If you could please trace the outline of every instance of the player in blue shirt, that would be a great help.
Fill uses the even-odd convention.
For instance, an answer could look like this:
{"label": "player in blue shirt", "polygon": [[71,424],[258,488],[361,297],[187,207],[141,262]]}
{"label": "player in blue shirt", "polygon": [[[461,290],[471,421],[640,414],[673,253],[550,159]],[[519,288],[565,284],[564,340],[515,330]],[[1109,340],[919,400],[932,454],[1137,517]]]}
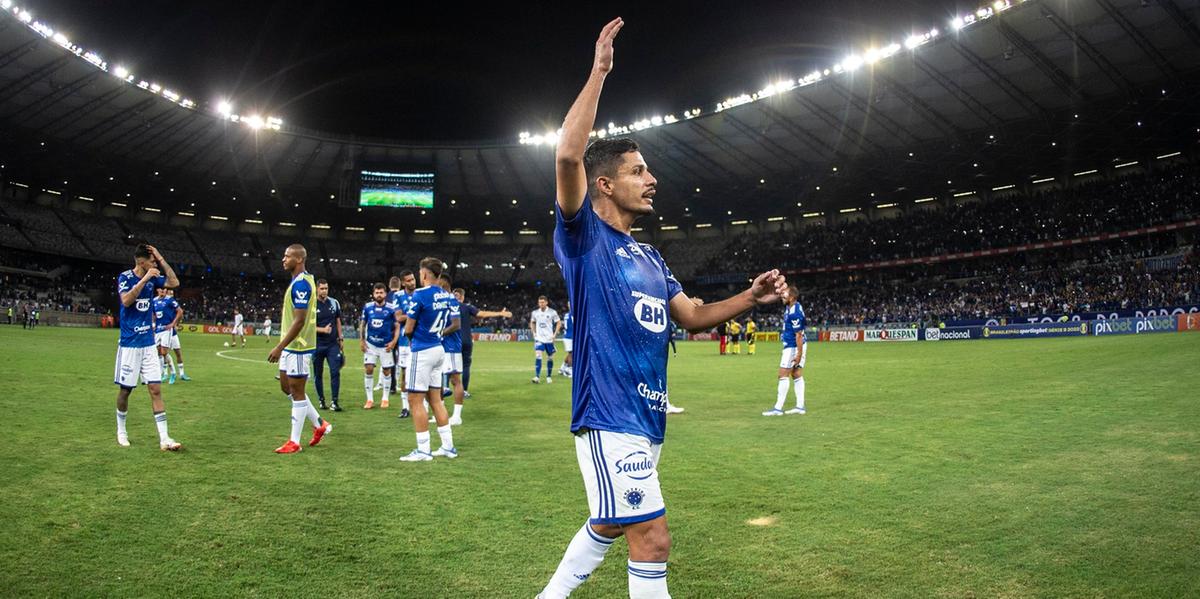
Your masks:
{"label": "player in blue shirt", "polygon": [[[412,271],[403,270],[398,277],[392,277],[389,281],[390,292],[387,303],[398,312],[401,331],[406,318],[407,310],[416,287],[416,280]],[[402,408],[398,418],[407,418],[410,414],[407,405],[407,391],[402,383],[405,379],[406,370],[411,356],[409,339],[402,334],[394,350],[397,375],[391,378],[391,392],[396,393],[399,388]]]}
{"label": "player in blue shirt", "polygon": [[330,386],[332,401],[328,406],[335,412],[343,411],[339,403],[340,373],[344,360],[344,340],[342,330],[342,315],[340,302],[329,296],[329,283],[324,279],[319,279],[317,283],[316,326],[317,348],[314,354],[314,373],[315,385],[319,400],[319,408],[323,410],[328,408],[325,399],[323,380],[324,362],[328,361],[330,372]]}
{"label": "player in blue shirt", "polygon": [[473,350],[473,342],[472,331],[475,321],[490,318],[512,318],[512,313],[505,309],[498,311],[481,310],[467,302],[465,289],[456,287],[453,291],[456,300],[460,301],[460,319],[461,323],[460,334],[463,350],[463,394],[466,399],[470,397],[469,389]]}
{"label": "player in blue shirt", "polygon": [[154,314],[155,328],[155,340],[160,360],[164,374],[169,372],[168,384],[174,384],[176,380],[176,369],[174,363],[170,358],[169,352],[172,347],[179,348],[176,326],[182,317],[182,313],[176,300],[168,294],[168,290],[164,287],[159,287],[157,291],[157,296],[152,302],[152,310]]}
{"label": "player in blue shirt", "polygon": [[450,292],[448,322],[442,333],[442,342],[444,354],[443,369],[443,375],[452,392],[454,399],[454,410],[448,421],[451,426],[462,425],[462,416],[464,393],[462,378],[463,366],[463,346],[460,332],[462,328],[461,309],[461,304],[455,295],[451,292],[452,284],[451,278],[448,274],[444,273],[438,276],[438,284],[445,292]]}
{"label": "player in blue shirt", "polygon": [[363,308],[360,320],[360,345],[364,358],[364,386],[367,400],[362,408],[371,410],[374,406],[373,389],[372,385],[374,369],[377,363],[382,369],[382,395],[381,408],[385,409],[389,406],[390,384],[394,366],[394,349],[400,335],[400,316],[397,311],[386,303],[387,289],[383,283],[375,283],[373,287],[373,302],[366,304]]}
{"label": "player in blue shirt", "polygon": [[554,249],[567,286],[575,330],[571,428],[588,498],[590,517],[570,543],[561,562],[540,596],[546,599],[565,598],[591,574],[617,536],[626,536],[629,546],[629,588],[631,597],[668,597],[666,570],[670,540],[656,466],[664,437],[667,402],[667,347],[673,321],[692,331],[710,328],[762,303],[776,302],[786,285],[782,276],[773,270],[757,276],[748,290],[724,301],[698,306],[691,302],[654,248],[637,242],[629,235],[636,219],[654,214],[656,182],[632,139],[607,137],[588,144],[604,79],[612,67],[613,39],[624,24],[619,17],[605,26],[596,43],[594,62],[589,79],[565,118],[556,153],[557,210]]}
{"label": "player in blue shirt", "polygon": [[568,301],[566,305],[567,311],[562,317],[563,329],[563,338],[565,358],[560,370],[560,374],[567,378],[571,378],[573,375],[572,361],[573,343],[573,317],[570,311],[570,302]]}
{"label": "player in blue shirt", "polygon": [[[773,408],[763,412],[763,416],[780,416],[786,414],[806,414],[805,407],[803,369],[805,364],[807,349],[805,337],[806,318],[802,307],[798,299],[798,289],[794,286],[789,286],[784,298],[786,307],[781,337],[783,348],[778,375],[777,400]],[[786,400],[789,387],[794,384],[796,398],[796,407],[786,411],[782,410]]]}
{"label": "player in blue shirt", "polygon": [[126,447],[130,445],[126,428],[126,419],[129,395],[138,384],[139,377],[147,383],[160,440],[160,449],[167,451],[178,451],[182,446],[169,436],[164,402],[161,396],[162,366],[155,347],[152,301],[159,287],[175,288],[180,283],[174,271],[155,247],[142,243],[134,251],[135,267],[118,275],[117,287],[120,303],[120,333],[115,368],[114,381],[119,387],[116,404],[117,440],[120,446]]}
{"label": "player in blue shirt", "polygon": [[[410,338],[411,357],[406,382],[409,406],[417,439],[417,447],[400,461],[430,461],[436,456],[456,458],[457,454],[447,413],[441,396],[442,376],[445,352],[442,343],[442,333],[450,324],[450,305],[454,297],[438,285],[438,276],[442,274],[443,264],[440,259],[428,257],[421,260],[419,270],[422,287],[414,292],[407,313],[404,334]],[[428,416],[425,406],[426,400],[433,411],[442,447],[431,453]]]}

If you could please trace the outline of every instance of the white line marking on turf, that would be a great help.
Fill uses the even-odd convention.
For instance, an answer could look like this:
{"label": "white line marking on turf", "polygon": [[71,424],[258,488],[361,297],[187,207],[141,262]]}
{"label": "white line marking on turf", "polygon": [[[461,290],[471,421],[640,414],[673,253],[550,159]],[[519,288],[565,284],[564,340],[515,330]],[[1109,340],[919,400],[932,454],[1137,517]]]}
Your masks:
{"label": "white line marking on turf", "polygon": [[217,356],[227,359],[241,361],[256,363],[264,363],[267,361],[264,359],[250,359],[233,356],[229,356],[225,355],[226,351],[243,351],[241,350],[227,350],[215,352]]}

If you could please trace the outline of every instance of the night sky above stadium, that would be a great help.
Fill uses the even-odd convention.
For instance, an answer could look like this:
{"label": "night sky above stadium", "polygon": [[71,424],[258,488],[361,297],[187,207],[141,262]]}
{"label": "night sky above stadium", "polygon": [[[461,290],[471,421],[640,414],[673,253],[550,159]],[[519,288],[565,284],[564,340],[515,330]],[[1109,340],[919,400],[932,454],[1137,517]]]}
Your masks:
{"label": "night sky above stadium", "polygon": [[887,44],[921,28],[944,27],[956,10],[973,10],[979,4],[949,0],[741,2],[496,3],[488,10],[472,10],[459,3],[394,3],[392,8],[341,2],[172,2],[56,0],[27,3],[37,15],[84,46],[99,51],[110,63],[125,65],[141,77],[151,77],[204,104],[230,97],[239,111],[281,115],[289,124],[337,133],[405,140],[514,140],[521,130],[539,132],[556,128],[586,76],[597,32],[612,16],[623,16],[627,24],[617,42],[616,69],[607,84],[597,120],[625,122],[700,106],[706,109],[732,95],[757,89],[781,75],[797,77],[871,44]]}

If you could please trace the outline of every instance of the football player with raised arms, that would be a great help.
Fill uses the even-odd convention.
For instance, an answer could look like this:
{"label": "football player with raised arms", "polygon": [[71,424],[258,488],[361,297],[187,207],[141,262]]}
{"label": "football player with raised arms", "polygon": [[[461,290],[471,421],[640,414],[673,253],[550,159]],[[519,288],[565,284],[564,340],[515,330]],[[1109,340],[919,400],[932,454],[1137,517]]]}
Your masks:
{"label": "football player with raised arms", "polygon": [[117,287],[120,303],[120,333],[113,382],[119,386],[116,403],[117,441],[121,447],[130,446],[126,425],[129,395],[141,379],[146,382],[160,439],[160,450],[177,452],[182,446],[169,436],[164,402],[161,396],[162,364],[156,347],[152,306],[152,301],[159,287],[173,288],[179,286],[179,278],[154,245],[141,244],[134,251],[135,267],[118,275]]}
{"label": "football player with raised arms", "polygon": [[573,316],[574,336],[571,430],[587,495],[590,516],[570,542],[559,565],[540,595],[544,599],[562,599],[589,578],[617,537],[624,536],[629,544],[628,585],[630,598],[669,598],[666,580],[670,538],[657,468],[665,431],[667,400],[667,349],[673,321],[692,331],[710,328],[758,305],[777,301],[787,283],[776,269],[758,275],[747,290],[723,301],[697,306],[688,298],[655,248],[632,239],[631,228],[638,218],[654,214],[656,182],[635,141],[627,138],[603,138],[588,145],[604,80],[613,67],[613,40],[624,24],[620,17],[605,25],[596,43],[594,60],[589,78],[566,117],[556,150],[556,222],[553,249],[566,281]]}

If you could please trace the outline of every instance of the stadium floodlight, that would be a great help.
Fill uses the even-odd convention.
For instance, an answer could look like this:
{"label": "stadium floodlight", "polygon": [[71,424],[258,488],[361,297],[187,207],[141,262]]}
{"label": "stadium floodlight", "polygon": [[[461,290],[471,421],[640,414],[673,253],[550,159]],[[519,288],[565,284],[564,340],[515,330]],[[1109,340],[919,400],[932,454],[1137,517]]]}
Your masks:
{"label": "stadium floodlight", "polygon": [[95,202],[94,198],[88,197],[89,196],[84,196],[80,195],[82,196],[77,196],[76,195],[77,199],[89,202]]}
{"label": "stadium floodlight", "polygon": [[231,116],[233,110],[233,106],[227,101],[223,100],[218,103],[217,108],[217,112],[222,115],[226,117]]}
{"label": "stadium floodlight", "polygon": [[425,229],[415,229],[413,234],[435,234],[435,230]]}
{"label": "stadium floodlight", "polygon": [[1073,176],[1078,177],[1097,173],[1099,171],[1096,169],[1090,169],[1083,171],[1074,173]]}
{"label": "stadium floodlight", "polygon": [[896,207],[899,205],[896,203],[886,203],[882,204],[879,204],[875,206],[878,209],[883,209]]}
{"label": "stadium floodlight", "polygon": [[195,215],[193,212],[181,211],[177,213],[179,216],[190,217],[194,217]]}
{"label": "stadium floodlight", "polygon": [[743,225],[747,225],[751,221],[747,220],[736,220],[730,222],[730,225],[738,226]]}
{"label": "stadium floodlight", "polygon": [[1161,160],[1174,157],[1182,155],[1180,151],[1174,152],[1162,155],[1156,156],[1156,159]]}
{"label": "stadium floodlight", "polygon": [[926,198],[922,198],[914,200],[914,203],[917,204],[925,203],[935,201],[937,197],[924,197]]}
{"label": "stadium floodlight", "polygon": [[505,233],[501,230],[485,230],[483,234],[486,235],[502,235]]}
{"label": "stadium floodlight", "polygon": [[777,222],[785,220],[785,217],[780,216],[776,216],[774,217],[770,217],[766,220],[769,222]]}
{"label": "stadium floodlight", "polygon": [[160,213],[161,209],[153,207],[143,207],[142,210],[149,212],[156,213]]}
{"label": "stadium floodlight", "polygon": [[824,213],[820,212],[809,212],[803,214],[803,217],[806,218],[818,217],[822,215]]}
{"label": "stadium floodlight", "polygon": [[958,197],[963,197],[973,195],[975,194],[975,191],[967,191],[963,192],[953,193],[953,197],[957,198]]}
{"label": "stadium floodlight", "polygon": [[224,216],[216,215],[210,215],[210,219],[214,220],[223,221],[229,221],[228,217]]}
{"label": "stadium floodlight", "polygon": [[452,229],[447,232],[451,235],[468,235],[470,234],[469,230],[459,229]]}
{"label": "stadium floodlight", "polygon": [[1000,191],[1015,188],[1015,184],[1007,184],[1009,185],[1004,185],[992,188],[992,191]]}
{"label": "stadium floodlight", "polygon": [[958,31],[965,27],[966,23],[962,17],[955,17],[951,22],[951,27],[956,31]]}
{"label": "stadium floodlight", "polygon": [[708,228],[712,226],[712,224],[710,223],[699,223],[694,227],[698,229],[703,228]]}
{"label": "stadium floodlight", "polygon": [[331,228],[331,226],[326,224],[313,224],[310,228],[316,229],[327,230]]}
{"label": "stadium floodlight", "polygon": [[127,204],[119,202],[110,202],[110,205],[118,207],[127,207]]}
{"label": "stadium floodlight", "polygon": [[859,211],[859,208],[845,208],[839,210],[839,213],[851,213]]}
{"label": "stadium floodlight", "polygon": [[12,8],[12,1],[10,0],[0,0],[0,8],[3,8],[4,10],[8,10]]}
{"label": "stadium floodlight", "polygon": [[347,226],[343,229],[347,230],[345,231],[362,232],[366,230],[362,227],[354,226]]}
{"label": "stadium floodlight", "polygon": [[251,129],[258,130],[262,128],[265,124],[263,120],[260,116],[256,115],[252,115],[245,118],[244,121]]}
{"label": "stadium floodlight", "polygon": [[29,24],[32,20],[32,15],[27,11],[21,11],[18,15],[18,19],[24,23]]}
{"label": "stadium floodlight", "polygon": [[679,227],[675,225],[662,225],[664,226],[660,226],[660,230],[663,231],[670,231],[677,230]]}
{"label": "stadium floodlight", "polygon": [[[280,226],[291,227],[295,227],[296,225],[295,223],[289,222],[279,222],[278,225]],[[398,232],[398,230],[394,230],[390,232]],[[382,228],[381,231],[385,231]]]}
{"label": "stadium floodlight", "polygon": [[245,219],[245,223],[252,224],[263,224],[263,221],[259,219]]}
{"label": "stadium floodlight", "polygon": [[853,72],[863,65],[863,59],[856,55],[851,55],[843,60],[840,64],[846,72]]}
{"label": "stadium floodlight", "polygon": [[518,231],[519,236],[520,235],[538,235],[539,233],[538,231],[534,230],[523,229]]}
{"label": "stadium floodlight", "polygon": [[54,195],[62,195],[60,191],[50,189],[46,188],[43,188],[43,192],[45,192]]}

